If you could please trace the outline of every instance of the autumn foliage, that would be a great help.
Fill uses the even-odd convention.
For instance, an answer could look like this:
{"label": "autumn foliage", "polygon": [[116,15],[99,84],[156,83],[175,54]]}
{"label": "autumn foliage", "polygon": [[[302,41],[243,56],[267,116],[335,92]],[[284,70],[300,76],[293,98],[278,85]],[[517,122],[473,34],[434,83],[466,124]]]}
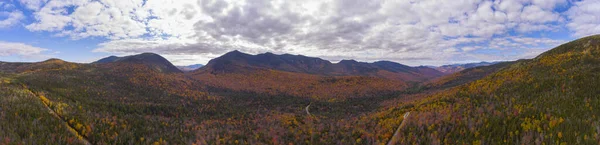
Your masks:
{"label": "autumn foliage", "polygon": [[[219,73],[165,73],[146,65],[135,63],[79,64],[57,60],[35,63],[0,63],[0,144],[81,144],[78,134],[93,144],[386,144],[402,121],[407,122],[400,132],[399,144],[600,144],[600,138],[600,88],[600,36],[592,36],[562,45],[533,59],[473,68],[445,77],[420,84],[404,82],[393,79],[371,76],[326,76],[268,69],[245,69],[237,72]],[[410,112],[410,118],[403,121],[402,114]],[[59,118],[54,117],[50,112],[56,112]]]}

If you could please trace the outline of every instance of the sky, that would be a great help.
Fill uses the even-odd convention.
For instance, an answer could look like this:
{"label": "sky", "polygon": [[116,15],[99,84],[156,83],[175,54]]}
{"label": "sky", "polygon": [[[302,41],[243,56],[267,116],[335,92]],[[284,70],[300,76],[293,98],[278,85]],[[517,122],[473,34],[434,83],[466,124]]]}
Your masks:
{"label": "sky", "polygon": [[110,55],[121,56],[147,52],[158,53],[177,65],[205,64],[211,59],[233,50],[254,54],[269,52],[280,54],[287,53],[318,57],[335,62],[345,59],[351,59],[368,62],[387,60],[413,66],[424,65],[437,65],[485,61],[500,61],[533,58],[541,53],[566,42],[590,35],[600,34],[600,0],[373,0],[0,0],[0,61],[19,62],[33,62],[53,58],[74,62],[88,63]]}

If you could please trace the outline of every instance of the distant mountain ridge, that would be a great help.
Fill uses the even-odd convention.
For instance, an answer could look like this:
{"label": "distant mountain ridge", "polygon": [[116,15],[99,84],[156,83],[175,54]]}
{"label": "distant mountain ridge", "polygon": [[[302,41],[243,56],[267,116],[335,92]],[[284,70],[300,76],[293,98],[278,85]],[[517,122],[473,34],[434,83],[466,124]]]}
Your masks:
{"label": "distant mountain ridge", "polygon": [[[467,65],[471,67],[454,73],[450,74],[444,76],[424,83],[425,88],[449,88],[453,87],[483,78],[500,70],[515,63],[525,61],[523,60],[516,60],[518,61],[495,62],[490,63],[488,62],[484,62],[491,65],[477,65],[479,66],[471,65]],[[460,66],[466,64],[456,64],[453,66]],[[470,63],[473,64],[481,64],[479,63]]]}
{"label": "distant mountain ridge", "polygon": [[473,63],[455,64],[445,65],[437,67],[431,67],[443,73],[447,74],[451,74],[456,73],[462,71],[466,69],[482,66],[487,66],[497,64],[503,62],[501,61],[489,62],[481,61],[483,62]]}
{"label": "distant mountain ridge", "polygon": [[399,63],[388,61],[380,61],[372,63],[360,62],[353,60],[343,60],[337,63],[332,63],[329,61],[314,57],[309,57],[301,55],[296,55],[286,54],[278,55],[271,53],[265,53],[254,55],[247,54],[236,50],[227,53],[222,56],[209,61],[207,65],[195,71],[197,73],[207,72],[214,73],[231,73],[242,72],[254,69],[270,69],[289,72],[302,73],[330,76],[368,76],[390,78],[399,80],[416,81],[422,81],[438,77],[444,74],[431,68],[423,67],[411,67]]}
{"label": "distant mountain ridge", "polygon": [[195,65],[181,66],[175,66],[182,71],[187,72],[193,71],[200,68],[204,66],[203,64],[193,64]]}
{"label": "distant mountain ridge", "polygon": [[161,72],[172,73],[181,73],[182,71],[180,70],[169,61],[163,57],[157,54],[153,53],[142,53],[142,54],[127,56],[122,57],[112,56],[107,57],[94,62],[91,64],[97,64],[118,63],[129,63],[144,64],[148,66]]}
{"label": "distant mountain ridge", "polygon": [[268,69],[288,72],[327,76],[363,76],[384,78],[396,80],[419,82],[430,80],[444,75],[444,73],[428,67],[413,67],[390,61],[379,61],[371,63],[364,62],[360,62],[353,60],[343,60],[337,63],[333,63],[327,60],[315,57],[311,57],[300,55],[283,54],[279,55],[267,52],[262,54],[252,55],[235,50],[211,60],[204,66],[200,65],[184,66],[175,66],[160,55],[152,53],[145,53],[123,57],[111,56],[104,58],[92,63],[93,64],[126,63],[144,64],[161,72],[173,73],[190,72],[197,74],[206,73],[218,74],[216,73],[245,73],[253,71],[257,69]]}

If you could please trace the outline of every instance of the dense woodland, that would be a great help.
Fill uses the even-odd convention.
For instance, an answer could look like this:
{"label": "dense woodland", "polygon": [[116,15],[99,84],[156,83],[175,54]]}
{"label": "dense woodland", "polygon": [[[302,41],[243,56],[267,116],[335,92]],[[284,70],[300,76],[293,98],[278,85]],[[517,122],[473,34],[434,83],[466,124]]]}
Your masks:
{"label": "dense woodland", "polygon": [[322,76],[273,70],[244,70],[252,73],[203,74],[185,73],[164,73],[147,64],[135,63],[76,64],[55,59],[38,63],[24,64],[0,63],[0,144],[84,144],[86,140],[93,144],[384,144],[388,142],[403,119],[402,114],[411,111],[411,116],[400,130],[399,144],[600,144],[600,88],[600,36],[591,36],[559,46],[533,59],[516,61],[469,69],[427,82],[405,82],[368,76]]}

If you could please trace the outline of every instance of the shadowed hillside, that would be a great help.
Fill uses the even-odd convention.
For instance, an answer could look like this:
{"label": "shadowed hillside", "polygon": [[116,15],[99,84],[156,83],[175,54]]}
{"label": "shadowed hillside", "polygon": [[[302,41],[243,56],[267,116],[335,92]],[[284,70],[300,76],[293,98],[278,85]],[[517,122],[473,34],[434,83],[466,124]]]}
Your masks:
{"label": "shadowed hillside", "polygon": [[111,56],[106,58],[101,59],[95,62],[93,62],[93,64],[97,64],[118,63],[131,63],[144,64],[160,72],[171,73],[178,73],[183,72],[180,70],[170,62],[166,59],[159,55],[152,53],[143,53],[141,54],[122,57]]}
{"label": "shadowed hillside", "polygon": [[343,60],[338,63],[334,63],[318,58],[287,54],[279,55],[268,53],[253,55],[246,54],[238,51],[232,51],[212,60],[204,67],[195,71],[196,74],[207,73],[215,74],[230,73],[245,73],[252,70],[269,69],[288,72],[301,73],[326,76],[364,76],[386,78],[408,82],[410,81],[419,82],[442,76],[442,73],[430,68],[422,67],[411,67],[397,63],[388,61],[381,61],[373,63],[358,62],[354,60]]}

